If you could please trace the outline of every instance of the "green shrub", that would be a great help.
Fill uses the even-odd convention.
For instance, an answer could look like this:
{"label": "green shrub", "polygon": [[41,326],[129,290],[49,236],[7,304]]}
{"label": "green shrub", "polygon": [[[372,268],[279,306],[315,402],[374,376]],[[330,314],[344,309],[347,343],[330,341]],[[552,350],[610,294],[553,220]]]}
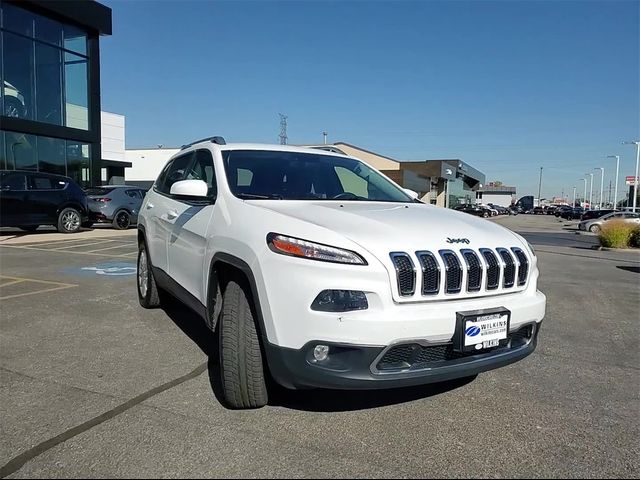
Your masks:
{"label": "green shrub", "polygon": [[604,223],[600,232],[599,235],[600,242],[603,247],[616,248],[628,248],[631,244],[632,238],[634,235],[635,226],[620,220],[609,220]]}
{"label": "green shrub", "polygon": [[630,239],[629,246],[635,248],[640,248],[640,226],[635,226],[632,231]]}

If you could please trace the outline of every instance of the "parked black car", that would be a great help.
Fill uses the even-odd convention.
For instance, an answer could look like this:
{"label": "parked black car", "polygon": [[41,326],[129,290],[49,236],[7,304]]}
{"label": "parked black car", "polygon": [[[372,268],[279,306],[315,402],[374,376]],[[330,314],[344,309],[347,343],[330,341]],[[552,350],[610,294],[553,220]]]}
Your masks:
{"label": "parked black car", "polygon": [[0,171],[0,227],[17,227],[26,231],[34,231],[41,225],[53,225],[62,233],[74,233],[89,222],[88,213],[87,198],[82,188],[69,177],[39,172],[13,171]]}
{"label": "parked black car", "polygon": [[616,212],[616,210],[610,209],[604,209],[600,210],[589,210],[584,212],[580,218],[581,221],[590,220],[592,220],[600,217],[606,214]]}
{"label": "parked black car", "polygon": [[462,204],[464,205],[459,205],[454,208],[454,210],[461,211],[473,215],[485,218],[491,217],[491,211],[483,206],[478,205]]}
{"label": "parked black car", "polygon": [[584,209],[581,207],[575,207],[577,208],[568,209],[562,212],[561,217],[568,220],[580,219],[583,213],[584,213]]}
{"label": "parked black car", "polygon": [[570,210],[575,207],[573,207],[568,205],[562,205],[555,209],[554,214],[557,217],[561,217],[563,212]]}

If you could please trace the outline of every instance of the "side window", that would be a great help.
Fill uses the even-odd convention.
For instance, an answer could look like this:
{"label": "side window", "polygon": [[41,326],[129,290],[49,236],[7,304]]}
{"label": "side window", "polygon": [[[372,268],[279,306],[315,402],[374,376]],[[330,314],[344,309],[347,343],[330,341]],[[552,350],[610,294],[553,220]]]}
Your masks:
{"label": "side window", "polygon": [[25,175],[19,174],[6,174],[1,177],[1,189],[5,191],[22,191],[26,190],[26,180]]}
{"label": "side window", "polygon": [[208,184],[208,196],[215,197],[217,193],[217,189],[216,180],[213,162],[213,158],[209,150],[197,150],[195,153],[195,158],[193,163],[184,178],[188,180],[191,179],[201,180]]}
{"label": "side window", "polygon": [[29,179],[29,190],[48,190],[61,189],[57,187],[65,188],[66,182],[63,182],[63,185],[58,186],[57,180],[52,179],[49,177],[38,175],[31,175]]}
{"label": "side window", "polygon": [[340,181],[344,193],[350,193],[365,198],[369,199],[368,184],[367,180],[366,180],[347,168],[336,166],[335,171]]}
{"label": "side window", "polygon": [[193,157],[193,152],[189,153],[174,159],[167,165],[156,182],[156,188],[159,192],[169,195],[172,185],[176,182],[185,179],[185,175]]}
{"label": "side window", "polygon": [[137,190],[138,197],[141,199],[144,199],[146,194],[146,191],[142,190]]}
{"label": "side window", "polygon": [[128,196],[132,198],[139,198],[138,193],[137,195],[137,190],[126,190],[125,193]]}

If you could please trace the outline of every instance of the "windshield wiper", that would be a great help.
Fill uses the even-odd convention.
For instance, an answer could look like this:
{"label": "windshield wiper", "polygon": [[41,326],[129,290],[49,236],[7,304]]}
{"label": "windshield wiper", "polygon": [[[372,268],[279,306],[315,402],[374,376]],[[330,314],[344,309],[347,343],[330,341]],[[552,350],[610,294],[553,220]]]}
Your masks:
{"label": "windshield wiper", "polygon": [[282,200],[283,198],[280,194],[263,195],[247,193],[237,193],[236,196],[241,199],[273,199]]}

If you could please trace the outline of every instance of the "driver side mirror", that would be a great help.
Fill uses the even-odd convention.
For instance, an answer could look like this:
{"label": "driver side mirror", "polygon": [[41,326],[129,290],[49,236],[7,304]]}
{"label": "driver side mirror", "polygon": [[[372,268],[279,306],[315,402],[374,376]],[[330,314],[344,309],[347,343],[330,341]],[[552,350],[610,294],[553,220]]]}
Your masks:
{"label": "driver side mirror", "polygon": [[405,188],[404,187],[404,192],[413,200],[417,199],[419,195],[418,193],[413,190]]}
{"label": "driver side mirror", "polygon": [[208,192],[208,187],[207,183],[201,180],[184,180],[175,182],[171,187],[170,194],[180,197],[203,198],[201,199],[207,198]]}

